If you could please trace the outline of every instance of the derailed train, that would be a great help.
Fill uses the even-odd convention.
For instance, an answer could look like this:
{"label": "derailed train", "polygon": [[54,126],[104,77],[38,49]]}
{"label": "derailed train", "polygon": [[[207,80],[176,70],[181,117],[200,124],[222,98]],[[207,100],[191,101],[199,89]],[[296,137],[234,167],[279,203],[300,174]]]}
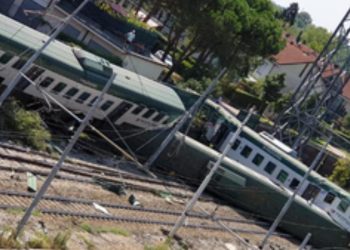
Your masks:
{"label": "derailed train", "polygon": [[[185,112],[188,101],[184,95],[180,95],[173,89],[111,64],[103,59],[85,51],[73,48],[55,40],[45,51],[26,74],[39,86],[35,87],[23,79],[16,88],[17,92],[39,99],[43,98],[38,88],[44,89],[69,108],[81,112],[86,112],[113,71],[117,73],[117,78],[94,115],[95,123],[102,125],[106,117],[121,131],[148,130],[140,136],[128,138],[128,143],[135,149],[163,130],[167,129]],[[246,127],[236,142],[211,182],[210,189],[220,197],[234,204],[271,220],[275,217],[292,191],[298,184],[307,167],[288,154],[288,149],[267,136],[258,134]],[[279,227],[301,239],[309,232],[312,233],[311,244],[320,247],[349,247],[350,239],[349,233],[350,201],[349,194],[313,172]],[[240,122],[236,118],[228,114],[219,106],[209,101],[206,105],[208,116],[214,124],[219,124],[220,130],[214,144],[215,150],[189,137],[183,140],[184,135],[178,132],[177,136],[157,161],[156,165],[162,165],[184,176],[201,180],[212,162],[216,160],[227,141],[228,135],[234,132]],[[0,14],[0,91],[7,85],[17,71],[25,62],[26,56],[39,47],[46,36]],[[155,149],[166,133],[163,133],[142,149],[145,156]]]}

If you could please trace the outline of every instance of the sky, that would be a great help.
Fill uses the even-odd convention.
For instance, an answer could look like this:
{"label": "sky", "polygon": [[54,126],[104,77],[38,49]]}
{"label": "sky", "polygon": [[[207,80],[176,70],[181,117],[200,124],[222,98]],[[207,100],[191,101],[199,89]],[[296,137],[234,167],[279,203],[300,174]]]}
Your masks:
{"label": "sky", "polygon": [[299,11],[304,11],[308,12],[311,16],[315,25],[323,27],[332,32],[333,32],[347,11],[350,7],[350,0],[272,0],[283,7],[289,7],[290,3],[297,2],[299,5]]}

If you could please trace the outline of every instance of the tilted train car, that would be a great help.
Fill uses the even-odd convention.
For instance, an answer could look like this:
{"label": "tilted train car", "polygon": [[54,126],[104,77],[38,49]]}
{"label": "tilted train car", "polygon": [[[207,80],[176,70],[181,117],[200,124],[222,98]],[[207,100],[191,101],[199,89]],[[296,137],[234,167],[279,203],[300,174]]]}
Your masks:
{"label": "tilted train car", "polygon": [[[169,126],[185,111],[184,106],[181,100],[174,90],[166,86],[114,65],[103,59],[83,50],[66,45],[58,41],[54,41],[45,49],[39,58],[26,74],[32,80],[71,110],[86,112],[96,98],[113,71],[118,74],[111,88],[105,96],[99,108],[94,114],[95,119],[102,120],[108,117],[115,125],[125,128],[149,129]],[[0,85],[7,85],[33,52],[40,47],[47,36],[0,14]],[[43,98],[39,90],[23,78],[15,90],[34,97]]]}
{"label": "tilted train car", "polygon": [[[226,156],[239,162],[260,174],[268,178],[275,183],[282,186],[290,191],[294,191],[309,168],[293,156],[293,151],[288,147],[265,132],[257,133],[248,127],[245,127]],[[304,199],[328,213],[333,219],[345,229],[350,231],[350,194],[317,173],[313,171],[300,190],[298,194]],[[220,106],[208,100],[204,109],[208,112],[208,117],[213,117],[213,123],[219,122],[220,124],[216,138],[213,144],[218,151],[223,151],[228,142],[229,134],[233,134],[240,122],[238,119],[230,114]]]}
{"label": "tilted train car", "polygon": [[[210,182],[209,189],[222,198],[237,206],[245,209],[263,217],[267,220],[274,220],[291,193],[289,190],[277,185],[267,178],[226,156],[220,167]],[[350,238],[350,234],[336,223],[327,213],[316,206],[297,196],[293,204],[283,219],[279,227],[300,239],[304,238],[309,231],[312,235],[310,242],[314,247],[330,247],[330,249],[345,248],[349,248]],[[178,133],[177,137],[162,155],[157,164],[174,171],[180,175],[189,178],[193,181],[201,181],[210,167],[211,163],[216,161],[220,155],[217,151],[189,137],[184,138],[183,134]],[[181,148],[176,147],[181,143]]]}

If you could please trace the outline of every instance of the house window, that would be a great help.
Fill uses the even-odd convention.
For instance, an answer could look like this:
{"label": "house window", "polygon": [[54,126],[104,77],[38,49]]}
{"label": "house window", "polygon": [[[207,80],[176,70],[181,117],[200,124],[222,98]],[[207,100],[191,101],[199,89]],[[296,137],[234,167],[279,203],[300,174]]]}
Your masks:
{"label": "house window", "polygon": [[70,89],[65,93],[64,97],[68,99],[70,99],[75,95],[77,94],[79,90],[76,88],[74,87]]}
{"label": "house window", "polygon": [[300,183],[301,182],[297,179],[295,177],[291,182],[289,186],[292,190],[295,190],[298,186]]}
{"label": "house window", "polygon": [[270,174],[272,174],[276,167],[276,165],[274,163],[270,162],[268,162],[265,167],[264,170],[266,172]]}
{"label": "house window", "polygon": [[237,141],[236,139],[232,147],[231,148],[232,150],[236,150],[239,146],[241,142],[241,141],[237,139]]}
{"label": "house window", "polygon": [[142,112],[145,108],[145,106],[144,105],[140,105],[138,106],[132,110],[132,114],[135,114],[136,115]]}
{"label": "house window", "polygon": [[350,205],[349,201],[348,201],[344,199],[339,203],[339,204],[337,208],[338,210],[345,213],[349,207]]}
{"label": "house window", "polygon": [[64,90],[67,85],[67,84],[61,82],[57,84],[51,91],[56,94],[58,94],[62,91]]}
{"label": "house window", "polygon": [[245,146],[242,150],[240,154],[244,157],[247,158],[248,158],[252,151],[252,148],[248,147],[250,146]]}
{"label": "house window", "polygon": [[8,63],[13,57],[15,55],[9,52],[5,52],[0,58],[0,63],[4,64]]}
{"label": "house window", "polygon": [[84,92],[76,99],[76,102],[80,103],[84,103],[91,95],[90,93]]}
{"label": "house window", "polygon": [[160,113],[154,117],[153,120],[153,121],[157,122],[164,118],[165,116],[165,114],[161,113]]}
{"label": "house window", "polygon": [[148,118],[152,116],[156,111],[153,109],[148,110],[145,114],[144,112],[143,116],[144,118]]}
{"label": "house window", "polygon": [[105,111],[109,109],[109,108],[115,103],[109,100],[105,101],[107,102],[104,102],[100,108],[101,110]]}
{"label": "house window", "polygon": [[287,180],[288,176],[288,173],[286,171],[282,170],[281,170],[278,175],[277,178],[281,183],[283,183]]}
{"label": "house window", "polygon": [[22,68],[23,66],[27,61],[28,60],[21,59],[21,58],[17,60],[12,66],[13,68],[18,69]]}
{"label": "house window", "polygon": [[53,78],[47,77],[39,83],[39,87],[40,86],[44,88],[46,88],[50,86],[54,80]]}
{"label": "house window", "polygon": [[257,153],[254,158],[252,162],[257,166],[260,166],[264,159],[264,158],[261,154]]}
{"label": "house window", "polygon": [[327,193],[326,197],[324,198],[324,202],[330,204],[334,201],[335,197],[336,196],[332,193]]}

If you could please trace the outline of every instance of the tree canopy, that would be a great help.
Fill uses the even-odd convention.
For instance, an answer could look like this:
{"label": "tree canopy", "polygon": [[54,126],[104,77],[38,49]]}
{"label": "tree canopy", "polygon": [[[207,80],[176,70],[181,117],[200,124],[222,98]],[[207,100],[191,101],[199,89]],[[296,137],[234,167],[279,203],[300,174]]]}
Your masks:
{"label": "tree canopy", "polygon": [[210,56],[217,58],[221,66],[229,67],[233,71],[240,75],[246,75],[249,71],[253,58],[258,56],[263,57],[276,53],[283,47],[283,43],[281,39],[282,29],[282,24],[276,17],[276,11],[270,0],[196,0],[192,1],[182,0],[174,1],[164,0],[164,6],[170,10],[176,18],[168,36],[168,44],[164,52],[175,51],[178,44],[181,39],[181,34],[186,34],[186,38],[181,50],[176,55],[174,64],[168,75],[179,68],[182,62],[194,54],[199,52],[199,59],[207,58]]}

